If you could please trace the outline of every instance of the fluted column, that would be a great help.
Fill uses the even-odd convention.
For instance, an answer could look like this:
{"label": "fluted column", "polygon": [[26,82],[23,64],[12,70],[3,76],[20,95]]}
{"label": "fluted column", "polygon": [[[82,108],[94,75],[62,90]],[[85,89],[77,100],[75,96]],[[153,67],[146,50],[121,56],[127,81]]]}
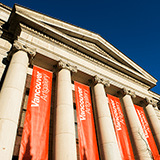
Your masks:
{"label": "fluted column", "polygon": [[122,98],[129,123],[129,124],[133,138],[134,145],[133,150],[134,148],[135,157],[136,159],[141,160],[151,160],[151,156],[148,151],[147,141],[143,132],[143,130],[141,126],[140,122],[136,113],[136,111],[133,103],[132,100],[131,95],[134,99],[136,95],[133,91],[132,93],[131,91],[124,88],[124,94],[125,94],[123,98]]}
{"label": "fluted column", "polygon": [[145,107],[150,123],[153,130],[153,136],[155,137],[157,144],[157,146],[160,150],[160,123],[153,107],[154,106],[155,108],[155,105],[153,101],[154,100],[151,100],[147,98],[146,97],[147,106]]}
{"label": "fluted column", "polygon": [[0,97],[0,159],[3,160],[11,160],[13,152],[15,139],[16,138],[16,134],[18,123],[21,105],[24,89],[28,64],[29,59],[28,54],[30,57],[35,55],[34,51],[16,41],[14,44],[14,47],[19,50],[13,54],[7,73],[1,90]]}
{"label": "fluted column", "polygon": [[76,150],[76,144],[74,118],[73,101],[72,97],[71,78],[71,71],[73,72],[77,72],[77,68],[61,61],[58,64],[60,69],[57,76],[57,97],[56,116],[56,120],[55,139],[55,160],[75,160],[77,159]]}
{"label": "fluted column", "polygon": [[109,86],[109,82],[99,78],[96,75],[95,79],[95,83],[94,90],[96,106],[97,117],[96,121],[98,122],[99,136],[99,143],[100,155],[102,160],[119,160],[121,159],[120,156],[117,143],[116,137],[113,124],[112,122],[110,110],[108,104],[108,100],[105,93],[104,86]]}

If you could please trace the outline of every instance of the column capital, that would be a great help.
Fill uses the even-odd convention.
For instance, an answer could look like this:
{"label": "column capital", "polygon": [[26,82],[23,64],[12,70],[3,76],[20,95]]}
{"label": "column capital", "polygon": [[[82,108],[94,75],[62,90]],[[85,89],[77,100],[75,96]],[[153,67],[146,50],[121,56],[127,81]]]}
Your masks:
{"label": "column capital", "polygon": [[36,49],[31,48],[26,45],[24,45],[17,40],[15,40],[13,44],[13,48],[14,52],[16,50],[20,51],[19,50],[25,51],[28,55],[30,64],[32,65],[32,61],[36,54]]}
{"label": "column capital", "polygon": [[158,103],[157,101],[157,106],[160,111],[160,100]]}
{"label": "column capital", "polygon": [[121,90],[123,90],[123,94],[125,95],[129,95],[133,98],[137,97],[136,96],[135,92],[130,90],[125,87]]}
{"label": "column capital", "polygon": [[94,81],[96,84],[99,83],[103,84],[105,87],[109,87],[110,85],[110,84],[109,80],[105,80],[102,78],[101,78],[96,75],[94,78]]}
{"label": "column capital", "polygon": [[154,99],[149,99],[147,96],[145,99],[145,103],[146,101],[147,105],[150,104],[154,107],[156,107],[157,106],[156,101],[152,100]]}
{"label": "column capital", "polygon": [[75,73],[77,73],[77,66],[73,66],[68,63],[65,62],[61,60],[58,62],[58,68],[61,69],[67,69],[72,72]]}
{"label": "column capital", "polygon": [[30,55],[28,56],[34,57],[36,54],[36,49],[31,48],[26,45],[21,44],[21,43],[16,40],[15,40],[13,44],[14,48],[17,50],[22,50],[28,53]]}

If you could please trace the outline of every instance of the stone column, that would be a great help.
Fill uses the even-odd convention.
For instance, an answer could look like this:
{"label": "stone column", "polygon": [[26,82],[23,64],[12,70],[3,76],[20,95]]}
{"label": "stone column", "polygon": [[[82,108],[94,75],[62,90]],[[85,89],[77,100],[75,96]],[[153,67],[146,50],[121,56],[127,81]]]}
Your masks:
{"label": "stone column", "polygon": [[[2,38],[0,38],[0,62],[1,62],[2,62],[4,58],[7,56],[7,52],[11,49],[12,46],[11,43],[6,40],[5,40]],[[0,63],[0,79],[1,81],[1,78],[4,72],[5,67],[6,66],[2,63]]]}
{"label": "stone column", "polygon": [[109,86],[109,82],[99,78],[96,75],[95,80],[94,91],[96,106],[96,110],[95,108],[97,115],[96,120],[98,125],[99,135],[99,143],[100,155],[102,160],[119,160],[121,159],[118,147],[115,133],[110,111],[108,104],[108,100],[105,93],[104,86]]}
{"label": "stone column", "polygon": [[160,150],[160,123],[153,107],[153,106],[156,107],[156,104],[152,101],[154,100],[151,100],[147,98],[146,97],[147,106],[145,108],[146,111],[151,125],[151,127],[153,130],[153,135],[156,141],[157,145],[157,146]]}
{"label": "stone column", "polygon": [[28,55],[31,56],[35,55],[35,52],[25,46],[21,45],[17,40],[14,44],[14,48],[15,46],[17,50],[20,50],[13,54],[7,73],[1,90],[0,97],[0,159],[3,160],[11,160],[13,152],[17,129],[22,100],[24,89],[28,64]]}
{"label": "stone column", "polygon": [[77,68],[61,61],[58,63],[59,69],[59,71],[57,77],[57,104],[55,114],[56,114],[56,118],[55,139],[55,160],[75,160],[77,159],[76,148],[75,126],[74,121],[74,117],[73,100],[72,96],[71,79],[71,71],[73,72],[77,72]]}
{"label": "stone column", "polygon": [[126,113],[129,124],[131,131],[131,132],[133,139],[132,144],[134,144],[133,148],[135,156],[135,159],[142,160],[151,160],[151,156],[148,151],[149,147],[148,149],[147,141],[144,134],[139,120],[131,97],[135,98],[136,97],[135,93],[130,91],[125,88],[123,90],[125,95],[124,96],[122,99],[123,99],[124,106]]}

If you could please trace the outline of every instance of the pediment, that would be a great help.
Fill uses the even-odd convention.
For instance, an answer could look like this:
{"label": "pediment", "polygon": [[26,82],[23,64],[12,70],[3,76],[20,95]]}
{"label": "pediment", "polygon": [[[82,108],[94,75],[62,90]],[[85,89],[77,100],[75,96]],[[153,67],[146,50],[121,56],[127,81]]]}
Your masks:
{"label": "pediment", "polygon": [[96,59],[109,66],[134,78],[152,87],[156,85],[157,80],[130,59],[116,48],[98,34],[92,32],[73,25],[62,21],[51,17],[18,5],[15,5],[11,16],[9,20],[9,23],[13,23],[13,20],[11,20],[15,15],[19,17],[17,18],[19,22],[23,23],[31,27],[60,41],[86,54],[91,57]]}
{"label": "pediment", "polygon": [[90,42],[80,39],[73,37],[71,38],[78,42],[84,46],[89,48],[93,53],[97,53],[104,56],[105,57],[110,60],[113,61],[118,64],[121,65],[125,66],[125,65],[133,70],[137,71],[135,69],[134,67],[133,69],[133,67],[129,65],[119,61],[115,58],[112,56],[107,52],[102,49],[94,43]]}

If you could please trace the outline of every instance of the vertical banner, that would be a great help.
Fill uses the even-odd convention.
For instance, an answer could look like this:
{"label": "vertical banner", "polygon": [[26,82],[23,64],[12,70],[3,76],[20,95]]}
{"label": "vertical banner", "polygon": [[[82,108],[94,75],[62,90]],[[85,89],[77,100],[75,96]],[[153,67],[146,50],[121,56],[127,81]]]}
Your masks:
{"label": "vertical banner", "polygon": [[99,157],[97,143],[95,131],[95,127],[94,122],[92,109],[90,93],[90,89],[88,86],[81,84],[77,82],[74,82],[75,86],[76,107],[77,111],[78,130],[79,142],[80,160],[99,160]]}
{"label": "vertical banner", "polygon": [[109,101],[109,105],[111,113],[111,114],[113,121],[116,135],[119,149],[121,156],[122,160],[134,160],[134,156],[132,148],[131,143],[128,132],[127,128],[123,114],[120,101],[119,98],[115,97],[111,95],[107,94],[108,99]]}
{"label": "vertical banner", "polygon": [[49,131],[50,111],[51,97],[52,77],[52,73],[48,71],[38,67],[34,66],[33,69],[32,77],[29,96],[26,115],[25,120],[22,137],[20,151],[19,156],[19,160],[30,160],[28,159],[37,160],[48,160],[48,153],[49,135]]}
{"label": "vertical banner", "polygon": [[[147,141],[146,143],[146,145],[148,141],[148,146],[149,144],[148,148],[151,152],[152,158],[155,160],[160,160],[160,156],[155,142],[150,128],[144,112],[143,108],[139,106],[135,105],[134,104],[135,108],[137,114],[142,127],[145,137]],[[142,138],[143,140],[143,137]],[[145,139],[144,140],[145,142]]]}

